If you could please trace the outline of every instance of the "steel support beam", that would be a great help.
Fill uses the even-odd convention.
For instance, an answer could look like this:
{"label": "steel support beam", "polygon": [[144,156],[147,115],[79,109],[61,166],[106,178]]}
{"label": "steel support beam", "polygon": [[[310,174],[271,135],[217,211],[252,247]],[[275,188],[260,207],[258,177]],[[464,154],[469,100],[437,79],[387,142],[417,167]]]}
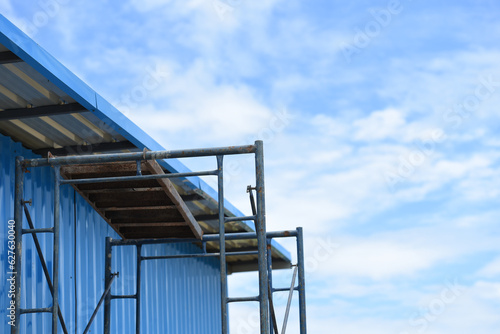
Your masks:
{"label": "steel support beam", "polygon": [[47,158],[48,152],[55,156],[82,155],[115,151],[128,150],[138,149],[134,144],[128,141],[121,141],[119,142],[103,143],[87,145],[82,145],[66,146],[58,149],[52,148],[46,148],[34,150],[33,152]]}
{"label": "steel support beam", "polygon": [[5,52],[0,52],[0,65],[7,64],[15,63],[19,62],[23,62],[24,61],[12,52],[10,51],[3,51]]}
{"label": "steel support beam", "polygon": [[84,108],[78,103],[71,103],[73,104],[52,105],[29,108],[7,109],[0,112],[0,121],[13,120],[18,119],[39,117],[48,116],[62,115],[66,114],[88,112],[88,110]]}

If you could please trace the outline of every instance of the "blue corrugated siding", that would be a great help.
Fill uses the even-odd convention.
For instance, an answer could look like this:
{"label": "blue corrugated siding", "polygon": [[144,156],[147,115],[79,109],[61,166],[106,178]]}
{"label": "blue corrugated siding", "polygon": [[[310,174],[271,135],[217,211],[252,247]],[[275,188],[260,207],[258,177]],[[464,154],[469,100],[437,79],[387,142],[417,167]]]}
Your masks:
{"label": "blue corrugated siding", "polygon": [[[157,260],[143,262],[142,283],[142,333],[198,333],[203,334],[220,333],[220,312],[219,269],[217,259],[177,259],[173,260]],[[69,186],[62,186],[61,191],[61,270],[60,303],[69,333],[82,333],[104,289],[104,242],[106,236],[118,237],[105,221]],[[14,159],[18,154],[28,158],[35,157],[32,153],[7,137],[0,135],[0,216],[2,228],[0,232],[0,255],[2,266],[0,289],[0,333],[9,333],[6,312],[8,305],[6,274],[7,270],[7,221],[13,218],[14,172]],[[53,177],[50,168],[34,168],[25,177],[25,199],[33,199],[33,205],[29,208],[36,227],[50,227],[53,221]],[[52,301],[31,236],[24,236],[22,299],[22,307],[49,307]],[[120,277],[115,280],[112,294],[135,294],[135,270],[136,262],[135,247],[113,248],[113,271],[120,271]],[[133,333],[135,326],[135,300],[113,300],[111,333]],[[37,314],[21,316],[22,333],[50,333],[50,314]],[[194,245],[157,245],[143,247],[143,255],[175,254],[200,251]],[[39,239],[48,267],[52,272],[52,234],[40,234]],[[103,326],[103,313],[101,308],[90,333],[101,333]],[[75,310],[75,298],[78,304]]]}

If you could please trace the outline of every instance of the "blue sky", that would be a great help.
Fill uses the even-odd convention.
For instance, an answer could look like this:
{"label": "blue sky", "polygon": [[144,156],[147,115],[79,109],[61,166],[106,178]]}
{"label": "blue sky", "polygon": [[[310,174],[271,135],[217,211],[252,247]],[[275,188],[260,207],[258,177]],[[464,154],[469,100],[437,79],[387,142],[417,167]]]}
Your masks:
{"label": "blue sky", "polygon": [[[495,1],[327,1],[167,0],[87,1],[47,0],[32,2],[0,0],[0,11],[167,148],[206,147],[249,143],[258,138],[265,139],[266,159],[268,229],[279,230],[304,226],[307,240],[308,327],[310,333],[371,334],[497,333],[500,325],[500,231],[498,202],[500,198],[499,153],[500,51],[500,4]],[[228,179],[228,198],[245,212],[249,211],[245,188],[252,174],[244,168],[247,161],[237,160]],[[231,309],[233,333],[255,333],[254,309],[251,305]],[[231,295],[256,292],[254,274],[231,277]],[[290,272],[277,274],[276,283],[289,284]],[[278,313],[283,314],[285,297],[277,297]],[[288,332],[297,332],[297,316],[293,316]],[[189,162],[190,167],[197,168],[201,163]]]}

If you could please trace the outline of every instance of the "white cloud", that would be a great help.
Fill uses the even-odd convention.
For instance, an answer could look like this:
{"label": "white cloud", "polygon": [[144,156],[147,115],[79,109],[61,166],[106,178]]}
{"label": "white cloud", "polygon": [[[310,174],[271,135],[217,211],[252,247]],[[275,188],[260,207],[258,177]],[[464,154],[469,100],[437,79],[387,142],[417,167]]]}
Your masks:
{"label": "white cloud", "polygon": [[171,6],[172,2],[171,0],[140,0],[142,1],[135,0],[131,0],[130,2],[131,4],[135,9],[136,10],[140,12],[145,12],[153,10],[156,10],[170,4]]}
{"label": "white cloud", "polygon": [[[207,65],[202,62],[198,62],[186,73],[173,73],[160,88],[152,92],[152,100],[148,108],[142,108],[142,113],[131,113],[130,117],[142,127],[155,133],[157,137],[169,140],[176,137],[184,141],[189,140],[181,134],[190,133],[194,129],[198,129],[195,140],[214,144],[238,142],[266,127],[273,116],[273,111],[258,99],[254,92],[247,85],[235,86],[217,84],[207,71]],[[160,100],[166,99],[165,106]]]}
{"label": "white cloud", "polygon": [[373,279],[387,279],[396,276],[410,276],[421,270],[429,268],[439,257],[439,254],[429,249],[420,249],[414,245],[391,242],[368,241],[368,242],[355,243],[345,248],[340,249],[336,255],[336,259],[329,264],[334,269],[332,275],[340,274],[358,276],[367,276]]}
{"label": "white cloud", "polygon": [[[339,246],[330,252],[325,252],[325,247],[319,248],[317,239],[311,238],[307,244],[306,260],[319,262],[319,266],[310,274],[318,280],[322,277],[333,277],[340,279],[360,278],[372,280],[376,282],[397,282],[402,279],[414,279],[427,270],[436,269],[441,265],[462,261],[461,257],[468,254],[500,251],[494,237],[489,231],[494,221],[495,214],[466,217],[475,224],[465,224],[460,220],[450,222],[448,217],[433,217],[433,221],[423,221],[416,216],[411,222],[404,215],[400,218],[398,230],[370,234],[364,237],[340,232],[333,233],[329,235]],[[495,262],[490,266],[482,270],[486,273],[491,273],[495,268]],[[326,243],[328,234],[324,233],[315,235]],[[388,222],[382,221],[378,224],[383,225]]]}
{"label": "white cloud", "polygon": [[476,197],[485,195],[484,191],[481,187],[482,182],[475,181],[482,170],[488,170],[488,167],[493,163],[491,155],[486,154],[475,154],[469,157],[455,161],[447,160],[441,157],[432,157],[424,164],[420,166],[414,166],[414,171],[406,178],[402,180],[403,188],[397,190],[395,194],[400,200],[404,200],[416,201],[423,200],[426,196],[451,184],[458,185],[458,189],[462,188],[465,191],[457,192],[451,200]]}
{"label": "white cloud", "polygon": [[[377,281],[381,281],[398,278],[411,278],[419,272],[430,268],[445,259],[450,257],[453,252],[452,248],[439,243],[435,244],[436,236],[426,240],[424,236],[428,231],[409,228],[398,232],[372,235],[364,238],[348,237],[338,237],[340,246],[336,252],[326,260],[319,270],[320,275],[326,274],[335,277],[367,278]],[[308,249],[314,254],[314,245],[310,245]]]}
{"label": "white cloud", "polygon": [[498,284],[479,281],[466,288],[463,294],[452,303],[448,305],[443,313],[436,317],[436,320],[428,323],[428,328],[433,333],[469,332],[484,333],[491,333],[493,328],[497,328],[498,322],[497,310],[500,305],[498,302],[499,290]]}
{"label": "white cloud", "polygon": [[500,257],[497,257],[494,259],[485,266],[480,270],[479,270],[477,274],[481,277],[492,278],[496,278],[500,276]]}
{"label": "white cloud", "polygon": [[393,139],[397,139],[398,135],[406,124],[404,114],[400,111],[391,108],[385,110],[372,112],[367,118],[356,120],[354,123],[354,127],[358,129],[354,135],[355,139],[368,141],[377,140],[381,140],[389,138]]}
{"label": "white cloud", "polygon": [[317,127],[320,132],[324,135],[329,137],[333,137],[342,138],[343,140],[348,139],[350,126],[345,120],[340,119],[336,119],[327,115],[323,114],[317,114],[312,118],[311,123],[312,125]]}

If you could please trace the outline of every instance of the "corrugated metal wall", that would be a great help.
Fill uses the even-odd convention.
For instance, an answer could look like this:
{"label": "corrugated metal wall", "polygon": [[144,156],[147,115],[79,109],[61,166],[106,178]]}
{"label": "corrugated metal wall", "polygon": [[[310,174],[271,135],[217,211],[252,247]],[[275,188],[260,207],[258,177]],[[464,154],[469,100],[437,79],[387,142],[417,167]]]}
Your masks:
{"label": "corrugated metal wall", "polygon": [[[204,334],[220,333],[220,300],[218,259],[173,259],[148,261],[143,262],[142,279],[142,333],[148,333]],[[62,201],[61,210],[61,240],[60,303],[69,333],[82,333],[104,289],[104,249],[106,236],[117,238],[117,234],[102,219],[71,187],[66,185],[61,188]],[[1,221],[0,240],[1,275],[0,290],[0,333],[9,333],[6,314],[9,300],[7,296],[7,221],[13,219],[14,165],[15,156],[34,157],[32,153],[7,137],[0,135],[0,217]],[[31,236],[24,235],[22,298],[22,307],[50,307],[52,300]],[[34,168],[25,177],[25,199],[33,199],[33,205],[29,208],[36,227],[51,227],[53,220],[53,178],[51,168]],[[112,294],[135,294],[135,247],[113,247],[113,272],[119,271],[120,275],[113,284]],[[113,300],[111,333],[133,333],[135,328],[135,300]],[[50,333],[50,314],[45,314],[21,315],[22,333]],[[200,251],[194,245],[150,245],[143,247],[143,255],[175,254]],[[50,272],[52,272],[52,234],[40,234],[39,239]],[[103,312],[102,307],[92,327],[90,333],[103,333]]]}

